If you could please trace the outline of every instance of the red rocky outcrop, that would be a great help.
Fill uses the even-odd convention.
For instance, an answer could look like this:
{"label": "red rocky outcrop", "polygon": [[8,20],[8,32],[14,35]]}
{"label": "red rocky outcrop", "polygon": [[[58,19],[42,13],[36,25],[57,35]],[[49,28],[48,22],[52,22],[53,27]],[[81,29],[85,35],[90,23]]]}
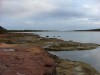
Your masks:
{"label": "red rocky outcrop", "polygon": [[3,44],[0,44],[0,75],[55,75],[55,63],[53,59],[52,58],[48,56],[47,52],[46,52],[42,49],[36,48],[36,47],[20,46],[12,46],[5,44],[1,45]]}

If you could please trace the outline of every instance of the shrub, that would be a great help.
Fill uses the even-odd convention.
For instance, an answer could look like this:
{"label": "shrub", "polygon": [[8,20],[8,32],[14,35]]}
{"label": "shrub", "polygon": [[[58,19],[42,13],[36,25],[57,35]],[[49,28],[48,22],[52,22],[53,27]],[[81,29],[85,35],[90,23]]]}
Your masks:
{"label": "shrub", "polygon": [[4,29],[4,28],[0,26],[0,34],[3,33],[7,32],[6,31],[6,29]]}

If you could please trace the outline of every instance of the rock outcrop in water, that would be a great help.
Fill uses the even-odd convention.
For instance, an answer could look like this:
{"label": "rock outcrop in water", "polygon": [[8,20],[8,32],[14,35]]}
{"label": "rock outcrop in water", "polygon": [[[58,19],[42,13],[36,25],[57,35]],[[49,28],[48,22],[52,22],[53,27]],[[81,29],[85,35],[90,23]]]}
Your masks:
{"label": "rock outcrop in water", "polygon": [[59,64],[57,65],[56,70],[57,75],[100,75],[95,69],[88,64],[80,62],[71,61],[65,60],[61,60]]}
{"label": "rock outcrop in water", "polygon": [[54,59],[56,63],[56,75],[100,75],[100,73],[96,71],[92,66],[91,68],[91,65],[81,62],[77,61],[71,61],[66,59],[66,60],[60,58],[55,55],[49,54],[47,54],[51,57],[53,58],[51,59]]}
{"label": "rock outcrop in water", "polygon": [[70,41],[60,41],[62,42],[57,42],[52,44],[45,48],[46,50],[53,51],[69,51],[74,50],[72,51],[77,50],[89,50],[94,49],[98,47],[98,44],[88,43],[82,43]]}

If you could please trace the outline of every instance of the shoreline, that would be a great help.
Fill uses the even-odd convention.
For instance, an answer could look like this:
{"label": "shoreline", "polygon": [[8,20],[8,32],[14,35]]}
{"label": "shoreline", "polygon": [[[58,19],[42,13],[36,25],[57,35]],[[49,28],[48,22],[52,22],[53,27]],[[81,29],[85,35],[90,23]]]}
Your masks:
{"label": "shoreline", "polygon": [[[9,33],[9,35],[7,34],[3,34],[1,35],[0,33],[0,37],[2,37],[2,39],[0,39],[1,44],[2,46],[0,47],[0,51],[2,52],[0,55],[1,56],[3,52],[5,54],[9,54],[10,57],[11,54],[9,53],[13,53],[17,56],[19,55],[16,55],[19,50],[19,53],[22,52],[21,59],[19,56],[18,61],[20,58],[21,63],[23,61],[22,58],[24,55],[23,53],[27,54],[25,55],[29,54],[29,57],[33,52],[35,58],[35,60],[33,60],[32,59],[28,63],[33,64],[31,63],[30,63],[31,61],[32,60],[33,62],[36,60],[37,61],[39,61],[40,59],[40,57],[43,57],[43,60],[41,59],[40,64],[43,64],[44,62],[44,61],[46,62],[50,65],[48,65],[45,66],[46,69],[44,70],[48,70],[48,73],[46,74],[43,73],[39,74],[38,73],[34,75],[100,75],[100,73],[98,72],[92,67],[88,64],[87,64],[80,62],[73,61],[60,59],[60,58],[47,52],[46,50],[39,48],[47,45],[53,45],[51,44],[55,45],[56,44],[58,46],[63,44],[64,48],[66,44],[70,46],[76,46],[75,43],[79,46],[83,46],[82,47],[85,45],[86,47],[87,43],[86,45],[82,43],[78,43],[71,41],[64,41],[60,39],[50,38],[44,38],[39,36],[39,35],[22,33]],[[98,47],[98,45],[96,44],[92,44],[88,43],[89,47],[88,49],[93,49]],[[14,49],[18,51],[2,51],[3,49],[4,48],[5,48],[9,50]],[[35,69],[40,66],[35,66],[34,70]],[[29,75],[33,75],[35,74],[30,74],[26,73]],[[26,55],[24,59],[28,58],[26,57]],[[76,47],[73,48],[73,49],[74,50]],[[50,63],[51,64],[52,63],[53,64],[51,66]],[[83,48],[80,49],[84,50]],[[25,65],[28,66],[29,64]],[[59,49],[57,47],[55,48]],[[6,58],[3,59],[6,60]],[[10,66],[9,63],[8,66]],[[40,54],[41,56],[39,56]],[[46,58],[45,56],[46,54]],[[38,56],[39,58],[37,58]],[[47,58],[48,60],[46,60]],[[42,60],[43,62],[41,62]],[[11,70],[10,72],[12,72]],[[8,75],[10,75],[9,73]],[[15,75],[14,73],[13,75]],[[9,48],[11,49],[8,49]],[[12,62],[12,59],[11,60]]]}

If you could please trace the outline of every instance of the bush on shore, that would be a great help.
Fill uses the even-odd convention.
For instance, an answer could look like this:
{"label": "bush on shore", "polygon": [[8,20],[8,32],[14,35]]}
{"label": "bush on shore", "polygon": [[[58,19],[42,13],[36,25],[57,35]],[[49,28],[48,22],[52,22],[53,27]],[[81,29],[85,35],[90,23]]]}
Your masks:
{"label": "bush on shore", "polygon": [[4,29],[4,28],[0,26],[0,34],[3,33],[7,32],[6,31],[6,29]]}

